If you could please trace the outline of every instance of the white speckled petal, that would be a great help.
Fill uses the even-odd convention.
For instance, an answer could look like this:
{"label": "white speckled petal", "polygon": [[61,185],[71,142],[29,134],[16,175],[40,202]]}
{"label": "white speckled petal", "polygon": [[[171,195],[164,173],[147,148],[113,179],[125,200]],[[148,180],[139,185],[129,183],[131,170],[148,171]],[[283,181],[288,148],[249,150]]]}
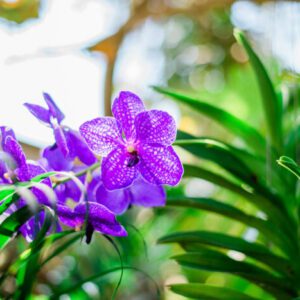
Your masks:
{"label": "white speckled petal", "polygon": [[175,121],[172,116],[165,112],[157,110],[146,111],[142,112],[136,116],[135,123],[136,130],[137,134],[137,140],[138,140],[144,143],[156,143],[161,144],[167,146],[171,145],[176,139],[176,126]]}
{"label": "white speckled petal", "polygon": [[115,99],[112,108],[112,112],[114,116],[120,124],[125,136],[127,140],[131,140],[135,139],[135,134],[136,136],[134,121],[136,116],[141,112],[145,110],[144,104],[140,98],[136,95],[130,92],[123,91],[119,95],[119,97]]}
{"label": "white speckled petal", "polygon": [[121,143],[121,136],[117,122],[114,118],[110,117],[104,117],[102,118],[97,118],[86,122],[80,126],[80,132],[89,147],[92,151],[98,155],[102,156],[106,156]]}
{"label": "white speckled petal", "polygon": [[139,169],[144,179],[153,184],[166,184],[174,186],[178,184],[181,179],[183,172],[183,167],[177,155],[171,146],[165,147],[158,144],[144,144],[139,146],[138,153],[139,151],[140,160]]}
{"label": "white speckled petal", "polygon": [[102,172],[102,178],[104,186],[108,189],[111,190],[122,188],[129,186],[137,176],[137,165],[129,166],[131,161],[132,157],[126,150],[124,146],[120,145],[115,149],[106,157],[103,159],[101,168]]}

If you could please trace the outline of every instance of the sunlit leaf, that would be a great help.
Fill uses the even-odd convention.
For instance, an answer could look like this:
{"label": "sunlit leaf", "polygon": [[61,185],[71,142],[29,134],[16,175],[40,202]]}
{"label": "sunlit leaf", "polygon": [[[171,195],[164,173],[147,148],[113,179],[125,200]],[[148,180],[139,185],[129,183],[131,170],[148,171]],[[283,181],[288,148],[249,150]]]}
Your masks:
{"label": "sunlit leaf", "polygon": [[45,179],[53,176],[57,174],[58,172],[51,171],[53,172],[49,172],[38,175],[30,180],[32,182],[39,182]]}
{"label": "sunlit leaf", "polygon": [[25,206],[8,216],[0,225],[0,249],[4,247],[9,241],[17,232],[20,227],[31,217],[35,214],[34,213],[29,207]]}
{"label": "sunlit leaf", "polygon": [[278,256],[274,254],[268,249],[262,245],[257,243],[247,241],[242,239],[243,238],[234,237],[224,234],[206,231],[191,231],[187,232],[181,232],[170,234],[159,239],[158,242],[161,243],[178,243],[182,245],[187,251],[193,251],[197,252],[199,249],[198,245],[206,245],[218,247],[230,250],[234,250],[240,252],[261,262],[267,265],[272,268],[278,272],[286,274],[290,276],[292,271],[292,267],[289,262],[289,261],[282,257]]}
{"label": "sunlit leaf", "polygon": [[186,297],[194,299],[213,300],[259,300],[256,298],[254,298],[243,293],[226,288],[197,283],[189,283],[187,284],[174,284],[170,286],[171,291]]}
{"label": "sunlit leaf", "polygon": [[271,197],[263,196],[244,186],[234,183],[228,179],[220,175],[214,173],[198,166],[192,165],[184,164],[184,171],[185,169],[184,177],[196,177],[206,180],[240,195],[245,199],[259,208],[267,214],[271,220],[277,224],[278,230],[282,233],[278,235],[277,240],[281,247],[285,251],[296,254],[297,251],[295,247],[295,242],[297,238],[293,229],[295,225],[293,223],[290,219],[286,217],[284,210],[282,208],[281,204]]}
{"label": "sunlit leaf", "polygon": [[240,261],[236,261],[230,258],[226,255],[217,251],[209,249],[199,249],[197,252],[184,254],[173,257],[179,264],[185,267],[202,270],[204,270],[234,274],[243,278],[259,286],[263,286],[265,290],[274,295],[281,296],[283,300],[288,296],[296,295],[296,293],[292,286],[291,282],[286,280],[282,277],[276,276],[269,272],[259,267],[252,264]]}
{"label": "sunlit leaf", "polygon": [[159,87],[154,87],[155,90],[161,93],[171,97],[177,101],[181,103],[186,104],[194,110],[204,114],[206,116],[211,118],[226,128],[234,134],[241,138],[250,148],[261,153],[265,152],[266,143],[263,137],[257,130],[253,128],[243,121],[228,112],[207,103],[203,102],[198,99],[188,96],[179,93],[165,88]]}
{"label": "sunlit leaf", "polygon": [[289,157],[285,156],[281,156],[279,160],[277,160],[278,164],[285,168],[290,172],[295,175],[299,180],[300,178],[300,167],[294,160]]}
{"label": "sunlit leaf", "polygon": [[234,34],[237,41],[243,46],[247,53],[249,57],[250,62],[257,77],[257,81],[259,85],[262,97],[263,106],[266,119],[266,123],[268,131],[268,134],[271,140],[272,144],[277,150],[279,153],[282,148],[282,104],[281,100],[277,95],[271,80],[264,66],[259,58],[252,48],[250,44],[241,30],[235,29]]}
{"label": "sunlit leaf", "polygon": [[227,217],[240,222],[250,227],[255,228],[265,235],[269,240],[275,242],[273,243],[279,246],[279,247],[286,242],[278,234],[274,232],[272,223],[245,213],[241,210],[230,205],[213,199],[205,198],[195,198],[187,197],[181,196],[183,197],[168,197],[168,206],[192,208],[202,210],[213,212]]}
{"label": "sunlit leaf", "polygon": [[36,238],[31,242],[30,247],[30,253],[25,263],[21,265],[18,271],[16,279],[17,287],[14,297],[14,299],[27,299],[29,296],[36,280],[36,275],[39,270],[41,266],[39,263],[40,255],[42,249],[45,242],[45,237],[53,224],[55,223],[54,213],[49,208],[45,208],[45,216],[44,221],[42,227],[38,233]]}

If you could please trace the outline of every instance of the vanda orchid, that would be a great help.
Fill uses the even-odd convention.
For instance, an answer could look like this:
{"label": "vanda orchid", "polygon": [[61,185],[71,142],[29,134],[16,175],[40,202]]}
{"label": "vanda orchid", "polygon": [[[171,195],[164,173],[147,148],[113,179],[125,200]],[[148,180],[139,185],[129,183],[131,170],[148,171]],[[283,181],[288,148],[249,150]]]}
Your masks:
{"label": "vanda orchid", "polygon": [[183,172],[183,167],[177,155],[171,145],[174,141],[176,137],[176,125],[174,120],[168,113],[157,110],[146,110],[143,103],[139,97],[130,92],[121,92],[118,98],[115,99],[112,108],[112,112],[115,118],[107,117],[97,118],[87,122],[80,127],[80,133],[85,139],[88,145],[94,153],[104,157],[101,168],[103,183],[106,188],[111,190],[128,187],[140,174],[147,182],[159,185],[163,184],[176,185],[181,179]]}
{"label": "vanda orchid", "polygon": [[[48,94],[43,95],[48,109],[36,104],[25,103],[25,107],[40,121],[53,130],[55,143],[45,148],[40,159],[34,162],[28,162],[23,151],[12,130],[1,126],[1,140],[3,154],[0,161],[0,180],[3,187],[21,182],[30,182],[35,176],[49,172],[53,172],[51,179],[47,177],[39,182],[53,190],[56,200],[50,199],[47,193],[37,185],[30,188],[39,206],[46,206],[53,210],[57,217],[57,223],[52,230],[61,231],[63,225],[78,230],[85,229],[86,241],[90,242],[94,231],[113,236],[127,236],[126,229],[116,220],[116,215],[124,214],[132,205],[148,207],[163,206],[166,200],[166,196],[163,185],[175,185],[179,183],[183,172],[182,164],[171,145],[176,137],[176,126],[174,120],[168,113],[157,110],[146,110],[140,98],[131,92],[121,92],[112,105],[112,110],[114,117],[102,117],[85,122],[80,128],[79,132],[61,123],[65,117],[63,113]],[[43,209],[38,216],[33,217],[20,227],[19,231],[30,241],[34,240],[42,226],[45,219]],[[9,216],[28,203],[21,197],[8,208],[5,213]],[[99,156],[103,158],[100,164]]]}

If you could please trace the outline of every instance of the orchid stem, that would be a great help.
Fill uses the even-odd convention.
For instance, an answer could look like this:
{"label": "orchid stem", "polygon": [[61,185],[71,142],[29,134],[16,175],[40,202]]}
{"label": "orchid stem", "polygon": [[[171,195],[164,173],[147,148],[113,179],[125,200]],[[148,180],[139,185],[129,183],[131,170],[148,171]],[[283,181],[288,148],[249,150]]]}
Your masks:
{"label": "orchid stem", "polygon": [[[98,168],[98,166],[99,168],[101,163],[99,162],[97,162],[83,170],[80,171],[74,174],[74,176],[78,178],[79,177],[89,172],[91,172]],[[61,180],[58,179],[54,186],[55,189],[58,185],[59,185],[67,182],[73,178],[66,177],[68,178],[65,178]]]}

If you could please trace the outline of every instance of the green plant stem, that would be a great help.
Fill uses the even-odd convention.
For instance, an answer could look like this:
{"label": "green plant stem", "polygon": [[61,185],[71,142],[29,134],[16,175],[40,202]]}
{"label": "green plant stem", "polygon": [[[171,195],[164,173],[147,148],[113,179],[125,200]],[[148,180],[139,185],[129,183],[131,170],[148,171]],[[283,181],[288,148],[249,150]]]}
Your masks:
{"label": "green plant stem", "polygon": [[[75,178],[76,177],[79,177],[89,172],[91,172],[95,170],[100,167],[101,163],[99,162],[96,163],[87,168],[76,173],[74,173]],[[73,178],[67,177],[69,178],[65,178],[61,180],[59,180],[55,183],[54,188],[55,188],[59,185],[67,182],[71,180]]]}

